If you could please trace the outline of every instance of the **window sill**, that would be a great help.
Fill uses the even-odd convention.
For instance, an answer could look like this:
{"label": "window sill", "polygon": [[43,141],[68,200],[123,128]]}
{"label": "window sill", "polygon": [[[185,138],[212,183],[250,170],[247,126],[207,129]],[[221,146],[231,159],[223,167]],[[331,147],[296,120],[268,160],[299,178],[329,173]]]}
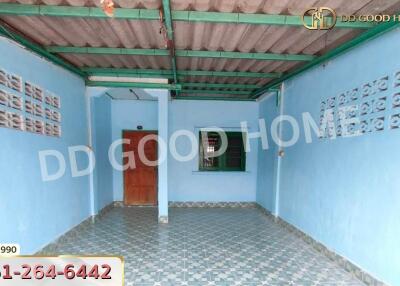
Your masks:
{"label": "window sill", "polygon": [[192,174],[200,175],[213,174],[248,174],[252,172],[247,171],[215,171],[203,171],[195,170],[197,171],[192,171]]}

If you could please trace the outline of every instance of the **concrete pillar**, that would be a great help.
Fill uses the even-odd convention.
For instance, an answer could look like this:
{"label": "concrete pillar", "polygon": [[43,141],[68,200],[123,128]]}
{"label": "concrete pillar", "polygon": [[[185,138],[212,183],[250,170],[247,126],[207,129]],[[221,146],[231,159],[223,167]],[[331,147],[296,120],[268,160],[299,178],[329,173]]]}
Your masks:
{"label": "concrete pillar", "polygon": [[[274,189],[273,191],[275,195],[275,202],[273,214],[277,219],[279,217],[280,209],[280,193],[281,171],[281,167],[283,158],[280,154],[281,151],[284,151],[284,148],[280,147],[278,147],[278,154],[275,154],[276,158],[274,166]],[[279,116],[283,116],[284,114],[284,96],[285,86],[283,82],[282,84],[278,96],[280,96],[279,105]],[[283,130],[282,124],[280,124],[279,127],[279,138],[282,138]]]}
{"label": "concrete pillar", "polygon": [[[88,147],[92,150],[94,149],[94,145],[96,144],[95,140],[96,136],[94,128],[94,114],[95,110],[93,110],[93,98],[98,97],[102,95],[109,90],[108,88],[86,87],[85,93],[86,109],[87,120],[88,140]],[[95,168],[93,172],[90,172],[89,177],[90,206],[90,213],[92,217],[98,214],[98,209],[97,178],[97,169]],[[92,166],[94,162],[90,159],[89,162],[90,166]]]}
{"label": "concrete pillar", "polygon": [[161,90],[157,92],[158,94],[158,135],[159,139],[158,146],[158,153],[160,161],[158,167],[158,217],[159,223],[168,223],[168,151],[169,133],[168,128],[169,100],[170,92],[165,90]]}

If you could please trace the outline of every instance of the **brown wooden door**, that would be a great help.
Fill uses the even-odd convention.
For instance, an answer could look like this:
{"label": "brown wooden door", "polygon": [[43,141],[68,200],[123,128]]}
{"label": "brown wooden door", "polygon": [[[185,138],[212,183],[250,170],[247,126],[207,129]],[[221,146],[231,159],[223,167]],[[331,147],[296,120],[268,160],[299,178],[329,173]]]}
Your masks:
{"label": "brown wooden door", "polygon": [[[138,149],[139,141],[145,136],[151,134],[156,134],[155,132],[143,131],[123,131],[123,138],[130,140],[130,144],[124,144],[123,152],[134,152],[136,168],[132,169],[128,169],[124,171],[124,203],[127,205],[157,205],[157,167],[145,165],[139,158]],[[151,161],[155,161],[157,158],[157,142],[154,140],[148,140],[144,147],[146,158]],[[124,158],[124,164],[127,163],[128,158]]]}

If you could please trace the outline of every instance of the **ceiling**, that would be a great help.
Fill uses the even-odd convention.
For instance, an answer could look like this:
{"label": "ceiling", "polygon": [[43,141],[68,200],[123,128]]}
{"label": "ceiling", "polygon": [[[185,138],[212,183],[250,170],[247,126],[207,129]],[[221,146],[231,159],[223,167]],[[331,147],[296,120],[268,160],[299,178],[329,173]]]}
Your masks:
{"label": "ceiling", "polygon": [[157,97],[151,96],[152,95],[145,90],[141,89],[116,88],[113,88],[106,91],[106,95],[110,97],[113,100],[136,100],[157,101]]}
{"label": "ceiling", "polygon": [[[221,23],[198,20],[194,21],[172,20],[173,38],[173,48],[167,45],[166,39],[160,28],[166,26],[159,20],[153,19],[138,20],[115,18],[77,17],[43,16],[33,13],[19,13],[14,7],[12,13],[0,5],[0,23],[12,28],[26,38],[51,52],[65,61],[91,75],[124,75],[129,74],[133,77],[157,77],[161,69],[173,84],[172,53],[164,50],[173,50],[176,56],[177,83],[182,85],[182,90],[178,92],[178,97],[254,99],[255,92],[260,88],[302,67],[316,58],[324,55],[368,30],[364,28],[344,28],[336,27],[328,31],[311,31],[300,25],[274,25],[246,23]],[[336,10],[338,15],[351,14],[363,14],[394,13],[400,10],[400,1],[376,0],[295,0],[171,0],[171,11],[221,12],[247,14],[302,15],[307,8],[326,6]],[[4,3],[15,3],[19,5],[46,5],[100,7],[100,0],[0,0]],[[115,0],[116,8],[148,10],[155,11],[163,8],[162,0]],[[264,59],[260,54],[269,54],[290,56],[297,55],[306,55],[311,57],[287,57],[291,60],[282,60],[278,58]],[[186,56],[185,51],[235,52],[221,55],[203,53],[196,55]],[[91,50],[65,49],[65,47],[114,48],[118,49],[95,49]],[[223,72],[218,74],[205,73],[198,75],[191,75],[188,71],[202,71]],[[206,14],[217,18],[221,14]],[[154,70],[151,75],[147,74],[147,70]]]}

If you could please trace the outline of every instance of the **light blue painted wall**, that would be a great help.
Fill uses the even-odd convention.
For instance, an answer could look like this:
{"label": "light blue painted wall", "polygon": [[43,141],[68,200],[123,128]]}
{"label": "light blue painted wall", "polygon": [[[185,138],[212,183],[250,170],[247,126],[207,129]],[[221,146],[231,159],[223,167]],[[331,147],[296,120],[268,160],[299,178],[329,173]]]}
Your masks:
{"label": "light blue painted wall", "polygon": [[[122,139],[122,130],[136,130],[138,125],[142,125],[144,130],[158,130],[158,110],[157,101],[148,101],[126,100],[113,100],[111,105],[112,123],[112,141]],[[114,201],[123,201],[123,173],[114,169],[113,170],[113,187]],[[116,149],[115,157],[118,159],[122,158],[122,148],[120,147]],[[122,159],[118,163],[122,163]]]}
{"label": "light blue painted wall", "polygon": [[[176,201],[256,201],[257,167],[258,140],[251,140],[251,152],[247,154],[246,161],[246,172],[198,172],[198,155],[195,159],[188,162],[179,162],[170,156],[169,172],[169,201]],[[183,129],[194,132],[198,138],[199,128],[204,127],[216,126],[231,131],[240,131],[240,121],[247,121],[250,133],[258,131],[258,104],[254,102],[203,101],[187,101],[177,100],[171,102],[170,111],[170,134],[178,130]],[[184,155],[190,153],[190,146],[189,139],[182,137],[176,143],[178,153]]]}
{"label": "light blue painted wall", "polygon": [[257,190],[256,202],[271,212],[275,212],[275,191],[274,187],[275,179],[276,160],[278,152],[278,148],[276,144],[274,144],[271,137],[270,128],[272,122],[279,114],[277,104],[276,95],[270,95],[259,103],[259,117],[264,120],[267,130],[268,148],[264,148],[259,140],[258,163]]}
{"label": "light blue painted wall", "polygon": [[[89,194],[88,177],[71,178],[68,156],[68,147],[75,145],[87,145],[87,129],[81,127],[86,125],[86,115],[84,94],[85,90],[84,81],[72,74],[30,53],[9,41],[0,38],[0,67],[44,88],[60,96],[62,108],[62,138],[56,138],[0,128],[0,223],[1,227],[0,238],[0,243],[20,243],[23,254],[32,254],[85,219],[89,216]],[[61,152],[65,156],[67,163],[67,172],[60,180],[49,182],[43,182],[41,176],[38,152],[47,149],[53,149]],[[87,159],[79,157],[78,165],[82,168],[87,166]],[[53,161],[49,160],[50,170],[54,170],[56,166]]]}
{"label": "light blue painted wall", "polygon": [[[169,178],[169,201],[256,201],[256,196],[258,140],[251,140],[251,152],[247,156],[246,172],[198,172],[198,158],[188,162],[178,162],[170,156],[168,168]],[[169,134],[181,129],[197,132],[200,127],[216,126],[235,131],[240,131],[240,121],[248,121],[249,132],[258,131],[258,104],[254,102],[199,101],[176,101],[169,101]],[[112,101],[113,140],[121,139],[122,129],[136,129],[136,125],[143,125],[144,130],[157,130],[157,101]],[[123,180],[122,173],[114,170],[114,200],[123,200]],[[183,137],[177,140],[177,149],[180,154],[187,154],[190,147],[188,139]],[[120,148],[116,153],[118,159],[122,156]]]}
{"label": "light blue painted wall", "polygon": [[99,97],[92,97],[92,119],[93,124],[92,133],[93,143],[96,161],[95,174],[96,208],[97,212],[112,202],[113,202],[113,185],[112,181],[113,175],[113,169],[108,158],[108,153],[112,140],[112,128],[111,105],[111,100],[108,96],[104,95]]}
{"label": "light blue painted wall", "polygon": [[343,92],[385,76],[390,76],[390,88],[381,94],[388,97],[385,130],[357,137],[321,141],[314,138],[313,144],[306,144],[303,137],[295,146],[286,149],[286,154],[282,163],[282,176],[280,194],[280,216],[338,253],[346,257],[376,277],[392,285],[400,285],[400,246],[399,242],[400,232],[400,179],[399,172],[400,152],[398,151],[400,139],[400,130],[388,130],[389,114],[400,113],[400,108],[391,110],[391,99],[393,94],[400,91],[399,87],[393,88],[393,73],[400,71],[400,30],[395,30],[367,43],[352,51],[304,74],[286,83],[284,113],[291,115],[300,120],[302,112],[310,112],[318,122],[321,98],[336,96]]}

